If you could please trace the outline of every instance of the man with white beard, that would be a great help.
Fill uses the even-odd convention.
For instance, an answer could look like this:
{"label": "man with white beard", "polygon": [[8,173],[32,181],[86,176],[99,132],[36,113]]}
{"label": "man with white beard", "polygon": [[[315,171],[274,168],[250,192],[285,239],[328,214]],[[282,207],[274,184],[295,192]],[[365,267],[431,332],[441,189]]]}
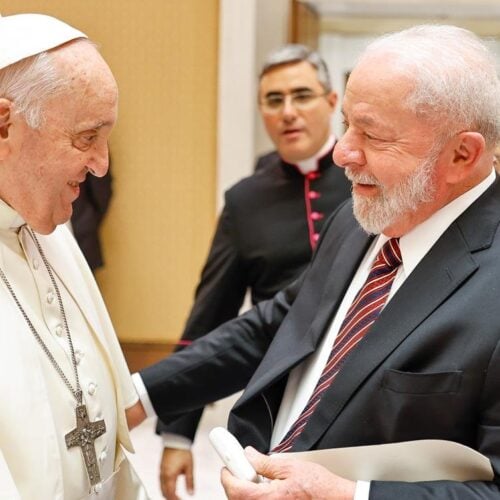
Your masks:
{"label": "man with white beard", "polygon": [[[245,387],[245,391],[230,413],[228,427],[245,447],[257,472],[271,480],[258,484],[238,479],[223,469],[222,481],[229,499],[288,499],[385,500],[392,499],[491,500],[500,498],[500,308],[497,300],[500,283],[500,186],[493,168],[494,148],[500,137],[500,85],[492,54],[472,32],[452,26],[419,26],[375,40],[364,52],[349,78],[342,106],[347,130],[334,149],[333,159],[351,178],[355,210],[348,202],[331,216],[308,271],[296,282],[234,321],[228,322],[181,353],[142,371],[137,386],[143,381],[146,391],[140,399],[148,412],[167,419]],[[425,439],[449,440],[474,448],[491,460],[493,480],[459,481],[351,481],[314,464],[290,459],[273,459],[261,454],[416,441]],[[146,414],[137,411],[137,421]]]}
{"label": "man with white beard", "polygon": [[432,173],[437,160],[440,147],[435,147],[428,157],[423,160],[413,173],[405,178],[390,191],[372,175],[367,173],[359,173],[354,169],[348,166],[344,167],[347,178],[354,184],[372,185],[377,187],[381,192],[374,198],[359,196],[355,191],[353,195],[353,212],[360,225],[368,232],[374,234],[381,233],[389,221],[393,221],[399,214],[406,212],[414,212],[420,204],[431,202],[434,195],[435,189],[432,177]]}

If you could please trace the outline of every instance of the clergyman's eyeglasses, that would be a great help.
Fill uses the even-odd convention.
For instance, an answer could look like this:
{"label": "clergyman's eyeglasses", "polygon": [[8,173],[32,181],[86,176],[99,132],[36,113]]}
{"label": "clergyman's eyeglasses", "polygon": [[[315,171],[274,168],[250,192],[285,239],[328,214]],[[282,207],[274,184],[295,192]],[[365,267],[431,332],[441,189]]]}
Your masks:
{"label": "clergyman's eyeglasses", "polygon": [[270,114],[275,114],[281,112],[285,105],[286,99],[290,98],[291,103],[297,110],[306,110],[312,107],[317,99],[328,94],[326,92],[318,94],[311,90],[299,90],[288,93],[270,93],[263,97],[259,102],[262,112]]}

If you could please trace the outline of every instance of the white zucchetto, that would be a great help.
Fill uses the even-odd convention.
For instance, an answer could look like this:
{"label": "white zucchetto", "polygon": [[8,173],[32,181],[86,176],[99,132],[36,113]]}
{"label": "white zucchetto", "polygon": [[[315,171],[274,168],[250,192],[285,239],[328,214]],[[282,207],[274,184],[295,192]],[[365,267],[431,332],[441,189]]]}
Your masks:
{"label": "white zucchetto", "polygon": [[65,23],[53,17],[41,14],[18,14],[0,17],[0,69],[4,68],[14,63],[26,58],[54,48],[65,43],[78,38],[88,38],[85,34]]}

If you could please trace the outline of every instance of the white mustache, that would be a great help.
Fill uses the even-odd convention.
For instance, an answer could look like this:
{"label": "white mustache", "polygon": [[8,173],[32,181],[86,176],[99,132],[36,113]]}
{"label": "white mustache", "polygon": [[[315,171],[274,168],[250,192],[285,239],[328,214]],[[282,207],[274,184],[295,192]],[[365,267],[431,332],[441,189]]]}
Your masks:
{"label": "white mustache", "polygon": [[351,182],[359,184],[365,184],[379,186],[380,184],[377,179],[369,174],[365,173],[354,173],[349,167],[345,167],[344,171],[346,176]]}

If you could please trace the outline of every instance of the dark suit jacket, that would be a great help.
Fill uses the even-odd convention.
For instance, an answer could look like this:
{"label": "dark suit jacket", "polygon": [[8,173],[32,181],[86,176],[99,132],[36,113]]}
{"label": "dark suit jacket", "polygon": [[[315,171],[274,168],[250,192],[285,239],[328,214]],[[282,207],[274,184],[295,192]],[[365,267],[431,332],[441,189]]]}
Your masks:
{"label": "dark suit jacket", "polygon": [[[467,482],[440,481],[415,483],[372,482],[370,500],[404,499],[498,499],[500,494],[500,237],[498,230],[500,219],[500,182],[496,182],[448,228],[395,294],[369,332],[345,363],[334,384],[328,389],[293,449],[303,450],[396,442],[423,439],[443,439],[458,442],[476,449],[490,458],[495,474],[494,482]],[[299,281],[239,318],[222,326],[180,354],[143,371],[142,375],[156,411],[166,419],[247,386],[231,413],[228,427],[244,445],[250,444],[263,451],[268,451],[274,421],[289,371],[313,352],[321,340],[371,240],[357,225],[348,203],[332,216],[309,269]]]}
{"label": "dark suit jacket", "polygon": [[104,265],[99,233],[99,229],[102,221],[107,211],[112,195],[112,177],[109,169],[107,173],[104,177],[96,177],[89,174],[84,182],[80,186],[80,195],[73,203],[73,212],[71,220],[74,235],[91,269],[94,270]]}
{"label": "dark suit jacket", "polygon": [[[284,162],[275,151],[259,159],[257,172],[234,185],[225,194],[225,205],[219,220],[212,244],[196,290],[195,299],[181,339],[191,341],[208,333],[226,321],[237,316],[247,290],[250,289],[252,304],[272,297],[280,290],[292,282],[305,268],[311,259],[313,248],[312,234],[319,234],[326,220],[337,207],[350,196],[350,183],[346,178],[343,170],[333,164],[331,150],[319,162],[318,171],[305,176],[300,173],[295,166]],[[198,411],[167,426],[158,424],[159,432],[171,432],[193,438],[202,412]]]}

